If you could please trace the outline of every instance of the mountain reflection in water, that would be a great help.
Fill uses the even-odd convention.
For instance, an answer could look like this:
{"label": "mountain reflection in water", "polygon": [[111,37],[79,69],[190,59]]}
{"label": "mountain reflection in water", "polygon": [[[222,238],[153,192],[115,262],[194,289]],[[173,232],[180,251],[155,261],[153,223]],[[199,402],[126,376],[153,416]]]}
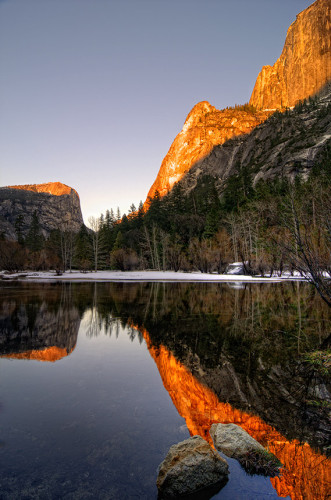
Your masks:
{"label": "mountain reflection in water", "polygon": [[71,353],[75,346],[82,316],[88,319],[87,336],[98,336],[102,331],[109,335],[116,333],[119,323],[130,328],[132,339],[138,335],[140,342],[144,339],[160,373],[163,383],[180,415],[184,418],[191,435],[198,434],[210,441],[209,428],[214,422],[237,423],[277,456],[284,465],[282,476],[270,479],[278,495],[299,499],[323,499],[327,497],[330,480],[330,462],[325,455],[330,439],[330,426],[326,410],[310,403],[329,398],[330,383],[302,362],[301,354],[307,350],[317,349],[330,333],[330,320],[328,308],[309,285],[299,283],[246,285],[241,288],[230,288],[226,284],[152,283],[77,283],[60,285],[14,284],[0,289],[0,355],[9,358],[55,361]]}
{"label": "mountain reflection in water", "polygon": [[73,304],[71,288],[61,286],[31,287],[24,285],[20,288],[13,286],[0,288],[0,356],[15,359],[26,359],[55,362],[70,354],[75,347],[81,319],[77,307]]}
{"label": "mountain reflection in water", "polygon": [[10,359],[19,359],[34,360],[48,362],[54,362],[59,360],[66,356],[71,352],[64,348],[54,346],[39,350],[30,350],[20,353],[13,353],[1,356]]}
{"label": "mountain reflection in water", "polygon": [[324,499],[328,496],[331,479],[331,461],[324,456],[314,451],[307,443],[301,444],[296,440],[289,441],[272,427],[257,416],[243,412],[234,408],[230,404],[220,402],[214,392],[209,389],[199,382],[164,346],[154,347],[151,342],[147,332],[143,333],[151,355],[156,363],[164,385],[179,413],[185,420],[191,435],[200,435],[213,445],[209,430],[213,423],[234,423],[240,426],[278,458],[284,466],[280,477],[271,478],[271,482],[280,497],[290,496],[292,500],[299,499]]}

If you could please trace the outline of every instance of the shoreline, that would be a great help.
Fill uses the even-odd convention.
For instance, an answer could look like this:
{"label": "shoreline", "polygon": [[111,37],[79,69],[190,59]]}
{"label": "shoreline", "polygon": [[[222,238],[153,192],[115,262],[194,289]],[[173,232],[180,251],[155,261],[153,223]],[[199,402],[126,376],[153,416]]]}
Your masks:
{"label": "shoreline", "polygon": [[13,281],[46,282],[109,282],[231,282],[260,283],[277,283],[285,281],[307,281],[307,279],[297,274],[292,276],[288,273],[285,273],[281,276],[264,277],[260,276],[252,276],[236,274],[211,274],[196,272],[152,271],[101,271],[84,273],[77,271],[68,272],[58,275],[54,272],[46,271],[48,272],[29,272],[8,274],[0,273],[0,281],[7,282]]}

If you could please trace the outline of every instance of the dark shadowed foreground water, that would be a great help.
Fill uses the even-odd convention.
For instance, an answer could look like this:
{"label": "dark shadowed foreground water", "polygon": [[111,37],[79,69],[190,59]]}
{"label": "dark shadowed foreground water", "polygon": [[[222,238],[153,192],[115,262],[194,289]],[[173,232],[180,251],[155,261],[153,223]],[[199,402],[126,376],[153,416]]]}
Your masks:
{"label": "dark shadowed foreground water", "polygon": [[171,445],[198,433],[210,442],[209,429],[213,422],[237,423],[276,455],[284,465],[281,476],[273,479],[257,476],[248,476],[234,460],[228,458],[230,473],[228,484],[214,497],[222,499],[269,499],[282,497],[294,499],[325,499],[329,490],[330,462],[326,457],[330,440],[327,399],[329,388],[328,381],[303,361],[302,353],[309,349],[318,349],[330,332],[330,320],[327,308],[307,284],[256,284],[233,288],[226,284],[152,283],[66,283],[52,284],[6,283],[0,289],[0,437],[0,499],[86,499],[156,499],[157,468]]}

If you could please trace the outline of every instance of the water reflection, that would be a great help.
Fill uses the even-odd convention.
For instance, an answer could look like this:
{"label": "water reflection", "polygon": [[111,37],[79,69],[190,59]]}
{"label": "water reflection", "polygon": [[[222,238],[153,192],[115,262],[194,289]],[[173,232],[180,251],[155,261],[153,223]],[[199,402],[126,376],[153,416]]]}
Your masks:
{"label": "water reflection", "polygon": [[290,496],[292,500],[299,499],[324,499],[328,496],[331,477],[330,461],[324,456],[316,452],[306,443],[302,444],[297,440],[290,441],[257,416],[243,412],[233,407],[228,403],[224,403],[219,400],[215,393],[201,383],[163,346],[154,347],[146,330],[144,336],[151,355],[156,363],[164,385],[180,415],[184,417],[191,435],[200,435],[212,444],[209,429],[213,423],[234,423],[239,425],[271,452],[277,456],[284,466],[281,476],[269,479],[280,497]]}
{"label": "water reflection", "polygon": [[78,309],[73,304],[71,287],[65,286],[50,286],[40,288],[33,286],[28,290],[25,286],[18,288],[14,286],[0,289],[0,356],[15,359],[26,359],[55,362],[71,353],[75,347],[80,324],[80,315]]}
{"label": "water reflection", "polygon": [[[228,402],[237,408],[257,414],[289,439],[296,439],[309,442],[313,446],[326,451],[331,439],[328,412],[320,406],[311,403],[331,397],[324,379],[314,370],[302,363],[301,353],[308,349],[317,349],[330,332],[330,319],[328,309],[309,286],[297,283],[282,285],[248,285],[243,289],[231,289],[226,286],[205,284],[193,285],[183,283],[170,286],[163,283],[148,284],[138,284],[131,290],[129,299],[126,285],[116,284],[108,289],[108,301],[113,315],[146,330],[154,346],[165,346],[201,382],[212,390],[222,402]],[[103,307],[99,312],[103,318]]]}
{"label": "water reflection", "polygon": [[271,480],[279,496],[289,495],[293,498],[325,498],[330,477],[329,463],[324,455],[330,440],[330,427],[326,410],[310,403],[329,398],[328,386],[323,377],[302,362],[301,353],[308,349],[315,349],[327,338],[330,331],[329,311],[310,286],[298,283],[277,285],[257,284],[234,288],[219,284],[158,283],[63,284],[54,285],[14,284],[4,286],[0,291],[0,355],[22,359],[38,359],[54,361],[70,353],[75,347],[80,323],[83,318],[87,336],[92,339],[103,333],[117,338],[120,329],[125,327],[131,340],[145,341],[161,375],[163,383],[180,415],[184,417],[190,434],[199,434],[209,440],[208,430],[213,422],[234,422],[241,426],[279,457],[285,467],[282,477]]}

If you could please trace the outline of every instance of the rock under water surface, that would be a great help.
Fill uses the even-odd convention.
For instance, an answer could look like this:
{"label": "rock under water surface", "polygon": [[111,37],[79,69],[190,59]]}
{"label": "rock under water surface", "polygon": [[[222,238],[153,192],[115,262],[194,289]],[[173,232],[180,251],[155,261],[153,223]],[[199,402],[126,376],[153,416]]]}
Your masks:
{"label": "rock under water surface", "polygon": [[160,466],[157,481],[157,486],[159,490],[160,498],[169,499],[185,497],[186,498],[193,498],[198,494],[197,498],[209,498],[217,492],[226,483],[228,474],[228,466],[226,461],[218,455],[204,439],[199,436],[194,436],[171,447],[165,459]]}

